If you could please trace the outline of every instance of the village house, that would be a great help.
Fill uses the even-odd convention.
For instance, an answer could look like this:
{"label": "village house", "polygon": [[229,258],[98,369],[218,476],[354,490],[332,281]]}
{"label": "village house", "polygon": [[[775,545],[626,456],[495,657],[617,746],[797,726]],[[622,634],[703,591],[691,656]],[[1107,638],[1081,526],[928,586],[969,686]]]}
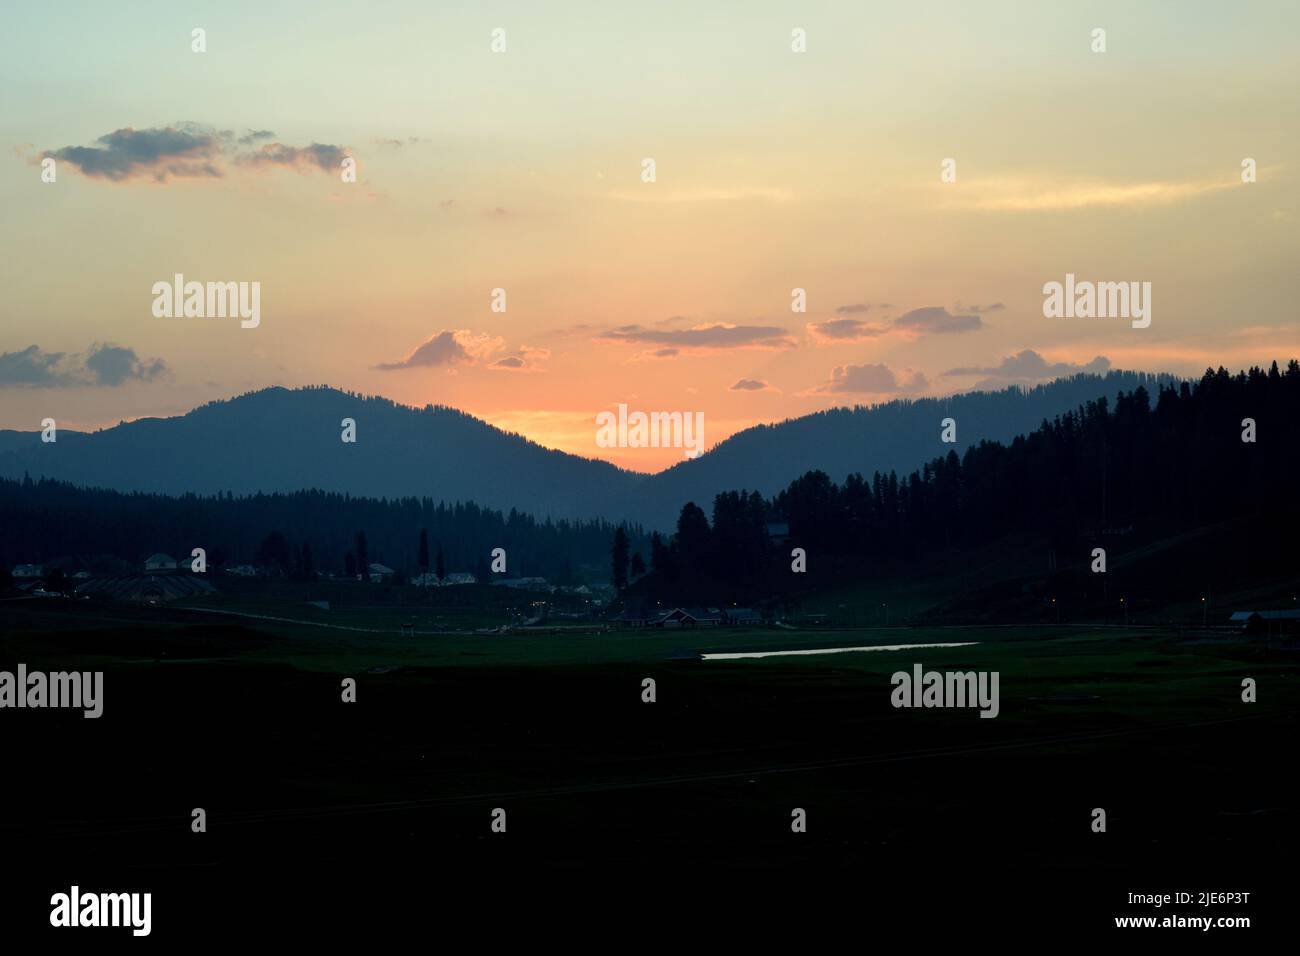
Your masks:
{"label": "village house", "polygon": [[673,608],[673,609],[663,616],[657,626],[669,628],[719,627],[725,622],[722,615],[718,610],[698,607]]}

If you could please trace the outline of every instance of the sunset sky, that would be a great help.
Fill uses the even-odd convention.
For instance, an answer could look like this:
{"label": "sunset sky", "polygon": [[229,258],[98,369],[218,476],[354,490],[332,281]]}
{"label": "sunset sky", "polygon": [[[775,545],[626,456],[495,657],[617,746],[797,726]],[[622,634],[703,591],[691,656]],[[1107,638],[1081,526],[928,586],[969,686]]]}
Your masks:
{"label": "sunset sky", "polygon": [[[595,415],[623,403],[644,411],[704,411],[706,445],[743,427],[836,406],[1044,380],[1085,367],[1193,373],[1300,356],[1297,148],[1300,144],[1300,7],[1293,3],[1044,3],[465,2],[441,3],[76,3],[8,10],[0,48],[0,197],[3,213],[0,428],[35,430],[46,416],[74,429],[184,412],[202,402],[272,385],[328,384],[415,404],[449,404],[550,446],[651,471],[681,459],[680,450],[597,448]],[[1082,280],[1152,282],[1152,326],[1134,330],[1125,319],[1044,319],[1042,286],[1070,272]],[[179,272],[188,280],[261,282],[261,326],[242,330],[237,319],[155,318],[151,287]],[[340,157],[357,159],[357,183],[341,182]],[[806,289],[807,312],[791,311],[792,289]],[[793,29],[806,30],[807,53],[791,52]],[[191,51],[193,28],[206,29],[206,53]],[[956,160],[956,182],[940,182],[943,159]],[[1255,159],[1258,182],[1242,183],[1244,158]],[[494,288],[506,289],[507,312],[491,311]],[[1095,27],[1106,29],[1106,53],[1091,52]],[[41,182],[45,156],[55,158],[56,183]],[[642,159],[655,159],[656,182],[642,182]],[[506,52],[491,51],[493,29],[505,30]]]}

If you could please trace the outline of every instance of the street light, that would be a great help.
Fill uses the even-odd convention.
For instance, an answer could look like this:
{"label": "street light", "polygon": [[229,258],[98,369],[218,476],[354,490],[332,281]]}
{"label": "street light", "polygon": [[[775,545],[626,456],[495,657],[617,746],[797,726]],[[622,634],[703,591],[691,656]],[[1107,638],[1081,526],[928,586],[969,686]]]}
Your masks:
{"label": "street light", "polygon": [[1203,596],[1201,599],[1203,610],[1203,628],[1206,627],[1207,622],[1207,618],[1208,606],[1206,597]]}
{"label": "street light", "polygon": [[1128,616],[1126,600],[1125,598],[1121,597],[1120,602],[1123,608],[1124,616],[1124,626],[1127,627],[1128,623]]}

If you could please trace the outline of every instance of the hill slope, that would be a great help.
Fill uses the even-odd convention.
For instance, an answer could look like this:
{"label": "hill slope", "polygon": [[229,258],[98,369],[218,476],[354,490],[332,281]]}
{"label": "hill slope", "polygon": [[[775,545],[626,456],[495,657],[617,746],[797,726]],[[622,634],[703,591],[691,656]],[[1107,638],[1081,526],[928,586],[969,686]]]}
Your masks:
{"label": "hill slope", "polygon": [[[212,403],[175,418],[139,420],[89,434],[61,430],[58,443],[42,444],[37,433],[0,432],[0,477],[44,476],[86,486],[170,494],[285,492],[311,488],[370,497],[428,496],[436,500],[467,501],[508,512],[512,508],[541,517],[628,520],[653,528],[671,530],[683,503],[694,500],[708,510],[718,492],[745,487],[770,496],[810,469],[820,469],[839,481],[852,472],[905,471],[952,448],[959,452],[983,439],[1006,441],[1083,402],[1168,378],[1113,371],[1105,376],[1079,375],[1023,391],[1016,389],[827,411],[739,432],[700,457],[649,477],[544,447],[448,407],[417,409],[326,388],[272,388]],[[957,422],[955,445],[940,442],[940,421],[949,416]],[[339,440],[344,417],[357,421],[357,443]]]}

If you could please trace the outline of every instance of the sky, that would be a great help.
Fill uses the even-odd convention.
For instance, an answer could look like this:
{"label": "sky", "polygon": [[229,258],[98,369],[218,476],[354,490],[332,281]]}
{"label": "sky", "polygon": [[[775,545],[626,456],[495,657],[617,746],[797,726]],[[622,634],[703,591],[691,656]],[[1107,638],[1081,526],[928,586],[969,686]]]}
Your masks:
{"label": "sky", "polygon": [[[1292,3],[953,3],[585,2],[65,4],[6,10],[0,50],[0,256],[0,428],[36,430],[47,416],[72,429],[185,412],[199,404],[272,385],[327,384],[411,404],[449,404],[545,445],[651,472],[682,460],[682,449],[599,447],[596,415],[614,409],[703,413],[707,446],[743,428],[828,408],[1042,381],[1075,371],[1123,368],[1191,375],[1300,356],[1297,148],[1300,144],[1300,5]],[[1045,317],[1044,284],[1077,281],[1150,283],[1151,325],[1139,329],[1122,317]],[[185,281],[259,283],[261,319],[155,315],[154,284]]]}

